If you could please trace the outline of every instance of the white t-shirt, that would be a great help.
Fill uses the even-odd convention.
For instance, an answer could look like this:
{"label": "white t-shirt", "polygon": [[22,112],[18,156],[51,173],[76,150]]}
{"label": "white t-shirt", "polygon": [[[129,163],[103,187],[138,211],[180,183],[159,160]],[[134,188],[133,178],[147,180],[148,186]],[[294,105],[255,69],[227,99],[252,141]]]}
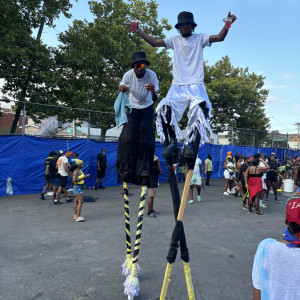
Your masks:
{"label": "white t-shirt", "polygon": [[261,299],[275,300],[292,300],[300,299],[300,248],[290,248],[286,246],[287,245],[270,238],[264,239],[266,240],[261,241],[256,252],[253,265],[252,276],[253,286],[257,289],[261,290]]}
{"label": "white t-shirt", "polygon": [[145,85],[148,84],[153,84],[156,92],[159,90],[159,85],[156,73],[149,69],[146,70],[144,77],[139,79],[136,75],[133,68],[125,73],[120,84],[121,85],[129,85],[129,100],[132,108],[141,109],[146,108],[153,104],[152,97],[152,93],[149,91],[147,91]]}
{"label": "white t-shirt", "polygon": [[64,165],[66,162],[68,165],[68,160],[66,156],[62,156],[58,159],[57,163],[58,169],[58,173],[62,176],[68,176],[68,174],[65,170]]}
{"label": "white t-shirt", "polygon": [[201,33],[199,34],[192,34],[192,36],[185,38],[181,36],[175,36],[165,39],[166,49],[174,49],[173,72],[173,80],[172,84],[178,85],[199,84],[204,84],[204,67],[203,52],[203,48],[207,46],[211,46],[211,43],[209,43],[209,35]]}
{"label": "white t-shirt", "polygon": [[202,164],[202,163],[201,159],[197,157],[195,163],[193,174],[199,174],[200,176],[200,164]]}
{"label": "white t-shirt", "polygon": [[[265,167],[265,164],[264,163],[260,161],[258,167]],[[266,179],[266,175],[268,174],[264,173],[263,174],[262,179]]]}

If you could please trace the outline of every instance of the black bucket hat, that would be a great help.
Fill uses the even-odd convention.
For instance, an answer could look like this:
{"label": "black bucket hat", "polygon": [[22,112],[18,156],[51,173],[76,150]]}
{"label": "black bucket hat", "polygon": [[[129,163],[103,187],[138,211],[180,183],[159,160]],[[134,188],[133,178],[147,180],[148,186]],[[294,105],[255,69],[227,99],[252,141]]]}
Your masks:
{"label": "black bucket hat", "polygon": [[195,28],[197,25],[194,21],[193,14],[190,12],[183,11],[178,14],[178,22],[175,26],[176,29],[180,29],[179,28],[178,24],[187,22],[191,22],[194,26]]}
{"label": "black bucket hat", "polygon": [[138,62],[143,62],[147,65],[150,65],[150,62],[147,60],[145,52],[141,51],[138,51],[132,54],[132,62],[131,67],[134,67],[134,64]]}

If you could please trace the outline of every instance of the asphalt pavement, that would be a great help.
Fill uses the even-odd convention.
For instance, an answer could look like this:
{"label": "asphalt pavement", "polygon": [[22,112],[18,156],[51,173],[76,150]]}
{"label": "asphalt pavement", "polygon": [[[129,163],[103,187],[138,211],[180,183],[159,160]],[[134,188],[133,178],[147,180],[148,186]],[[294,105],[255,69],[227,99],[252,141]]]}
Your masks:
{"label": "asphalt pavement", "polygon": [[[126,252],[122,186],[96,190],[86,190],[82,214],[87,219],[83,222],[75,222],[73,218],[73,202],[67,204],[62,196],[63,205],[53,205],[51,195],[44,201],[39,199],[40,194],[0,197],[0,300],[66,299],[83,300],[89,299],[118,300],[127,299],[123,292],[123,283],[126,279],[121,274],[121,268]],[[252,299],[252,285],[251,278],[252,264],[258,243],[263,239],[268,237],[280,239],[284,229],[285,204],[290,194],[279,192],[281,203],[275,202],[272,193],[267,208],[263,209],[265,216],[259,216],[242,209],[242,200],[231,195],[227,196],[223,195],[224,179],[211,180],[212,187],[206,188],[201,194],[203,200],[199,203],[187,204],[183,220],[190,257],[190,264],[196,300]],[[144,216],[139,262],[142,271],[139,276],[140,284],[140,295],[135,300],[158,300],[166,267],[166,259],[174,225],[173,208],[168,184],[164,183],[159,186],[153,208],[161,213],[155,218]],[[178,253],[173,269],[166,299],[182,300],[188,298],[182,262]],[[133,185],[129,187],[130,197],[130,206],[132,237],[135,233],[140,193],[140,187]],[[179,183],[180,191],[183,191],[183,183]]]}

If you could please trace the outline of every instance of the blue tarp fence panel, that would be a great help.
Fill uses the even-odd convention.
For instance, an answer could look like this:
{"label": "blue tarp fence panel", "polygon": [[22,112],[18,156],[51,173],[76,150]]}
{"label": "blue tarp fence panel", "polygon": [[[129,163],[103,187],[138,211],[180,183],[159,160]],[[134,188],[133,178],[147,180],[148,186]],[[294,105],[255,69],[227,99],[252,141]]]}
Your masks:
{"label": "blue tarp fence panel", "polygon": [[[79,139],[55,139],[24,136],[0,136],[0,196],[6,196],[6,182],[8,177],[12,178],[13,193],[17,195],[22,194],[27,194],[40,193],[45,185],[44,172],[44,162],[51,150],[61,150],[66,151],[68,150],[79,153],[79,158],[84,161],[83,173],[92,175],[85,181],[87,187],[94,187],[97,173],[97,165],[96,158],[102,147],[106,149],[108,165],[108,171],[104,179],[104,185],[108,187],[118,185],[117,180],[117,173],[115,169],[117,154],[118,142],[102,142],[86,139],[85,140]],[[260,152],[269,155],[276,150],[273,148],[264,148],[223,145],[217,145],[207,144],[199,148],[199,156],[203,163],[203,166],[209,152],[212,156],[213,168],[212,178],[218,178],[223,177],[223,172],[222,168],[228,151],[237,152],[241,154],[248,155]],[[159,182],[166,182],[168,174],[166,164],[162,155],[163,149],[163,144],[156,143],[155,153],[159,158],[161,165],[163,174],[159,178]],[[280,160],[285,156],[290,156],[299,155],[299,151],[281,149],[277,149],[277,154]]]}

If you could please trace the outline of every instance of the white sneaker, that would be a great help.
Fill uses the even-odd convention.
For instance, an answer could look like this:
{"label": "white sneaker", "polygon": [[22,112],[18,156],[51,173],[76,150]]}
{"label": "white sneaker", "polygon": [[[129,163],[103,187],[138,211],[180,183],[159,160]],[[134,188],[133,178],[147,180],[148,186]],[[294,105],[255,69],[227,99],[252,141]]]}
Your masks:
{"label": "white sneaker", "polygon": [[52,192],[48,192],[47,195],[52,196],[55,194]]}
{"label": "white sneaker", "polygon": [[85,218],[81,216],[76,218],[76,222],[80,222],[85,220]]}
{"label": "white sneaker", "polygon": [[237,191],[234,189],[233,189],[229,192],[233,194]]}
{"label": "white sneaker", "polygon": [[268,207],[264,204],[262,204],[260,205],[258,206],[264,208]]}
{"label": "white sneaker", "polygon": [[197,199],[199,203],[201,200],[201,196],[198,196],[198,199]]}
{"label": "white sneaker", "polygon": [[189,203],[187,204],[193,204],[193,200],[191,200],[187,202]]}
{"label": "white sneaker", "polygon": [[73,192],[73,189],[71,188],[66,191],[68,192]]}
{"label": "white sneaker", "polygon": [[227,190],[227,193],[230,194],[231,194],[231,192],[228,188]]}
{"label": "white sneaker", "polygon": [[222,193],[225,195],[229,195],[229,193],[227,192]]}

